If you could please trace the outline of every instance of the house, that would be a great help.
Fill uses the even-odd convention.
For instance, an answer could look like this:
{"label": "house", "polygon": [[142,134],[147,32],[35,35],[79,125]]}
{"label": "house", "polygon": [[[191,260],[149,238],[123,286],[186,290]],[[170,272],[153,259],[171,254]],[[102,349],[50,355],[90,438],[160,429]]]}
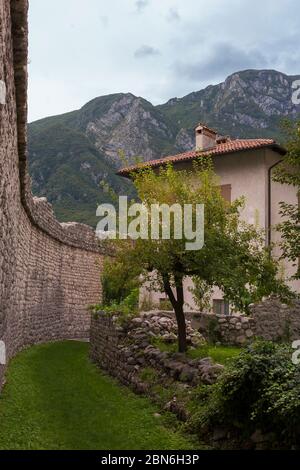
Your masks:
{"label": "house", "polygon": [[[245,196],[245,206],[242,213],[242,218],[249,223],[254,223],[264,229],[266,236],[266,244],[274,243],[278,244],[281,235],[273,228],[282,220],[279,211],[279,202],[283,201],[293,204],[298,203],[297,191],[294,187],[274,182],[272,178],[274,170],[287,151],[273,139],[235,139],[219,136],[217,132],[204,124],[199,123],[195,129],[195,149],[188,152],[151,161],[135,166],[124,168],[117,173],[124,177],[129,177],[135,169],[145,166],[150,166],[158,170],[168,162],[173,164],[174,168],[179,171],[183,169],[191,169],[194,160],[201,155],[211,156],[214,163],[215,171],[220,179],[222,195],[226,200],[231,201],[242,196]],[[223,300],[222,292],[216,289],[213,294],[212,307],[216,313],[229,314],[230,306]],[[288,280],[296,271],[291,262],[284,259],[281,263],[281,274]],[[186,310],[195,310],[196,308],[189,288],[192,284],[191,280],[187,279],[185,288]],[[164,294],[153,292],[148,293],[144,288],[141,295],[149,295],[152,302],[157,305],[165,300]],[[300,293],[300,281],[288,281],[292,288]],[[280,256],[280,249],[277,245],[274,249],[274,256]]]}

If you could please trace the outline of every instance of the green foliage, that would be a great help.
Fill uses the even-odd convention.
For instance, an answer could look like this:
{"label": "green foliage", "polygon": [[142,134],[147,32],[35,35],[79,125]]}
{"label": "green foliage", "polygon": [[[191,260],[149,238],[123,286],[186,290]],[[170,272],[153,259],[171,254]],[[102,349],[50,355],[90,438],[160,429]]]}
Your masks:
{"label": "green foliage", "polygon": [[26,350],[13,359],[8,368],[6,384],[1,394],[0,407],[0,449],[5,450],[100,450],[155,449],[159,450],[194,449],[198,444],[192,443],[190,437],[181,434],[165,423],[164,416],[159,420],[153,416],[159,410],[146,398],[139,397],[104,374],[88,360],[88,344],[72,341],[35,346]]}
{"label": "green foliage", "polygon": [[144,382],[152,384],[153,383],[157,380],[158,376],[158,371],[155,369],[151,367],[146,367],[142,369],[141,370],[139,374],[140,379]]}
{"label": "green foliage", "polygon": [[[286,258],[293,262],[295,267],[297,268],[297,272],[294,277],[300,280],[300,265],[299,261],[300,257],[300,207],[298,203],[293,205],[282,201],[280,204],[280,211],[283,221],[277,228],[281,231],[282,239],[281,247],[283,251],[282,258]],[[274,176],[274,180],[283,184],[287,184],[295,187],[298,192],[298,197],[300,197],[300,121],[295,123],[294,122],[284,121],[284,129],[288,139],[287,148],[288,152],[283,161],[276,169]]]}
{"label": "green foliage", "polygon": [[221,346],[223,345],[218,346],[210,344],[206,344],[195,348],[194,349],[190,348],[188,352],[188,356],[193,359],[208,357],[212,358],[214,362],[224,365],[227,365],[231,359],[235,357],[241,353],[241,348],[233,346]]}
{"label": "green foliage", "polygon": [[173,311],[173,307],[171,303],[168,299],[162,299],[160,302],[160,309],[162,310],[169,311]]}
{"label": "green foliage", "polygon": [[108,305],[104,305],[92,306],[92,310],[95,312],[103,311],[104,313],[112,315],[118,315],[119,322],[122,324],[127,322],[129,319],[133,318],[138,315],[139,297],[139,289],[133,289],[127,297],[119,302],[114,301]]}
{"label": "green foliage", "polygon": [[[222,197],[219,180],[214,172],[212,159],[200,157],[193,163],[192,169],[177,171],[169,164],[157,171],[147,167],[134,172],[132,176],[138,196],[150,214],[153,204],[166,204],[170,207],[176,204],[183,210],[186,203],[192,207],[192,220],[195,227],[197,205],[203,204],[205,209],[204,224],[205,243],[202,249],[188,251],[185,245],[190,242],[184,231],[182,239],[177,239],[175,233],[174,212],[170,217],[171,223],[169,237],[162,237],[164,223],[161,216],[159,223],[159,231],[160,239],[143,237],[133,240],[118,240],[114,242],[117,262],[121,268],[139,274],[142,279],[149,281],[151,287],[166,293],[174,309],[178,325],[178,343],[180,352],[185,352],[187,347],[183,306],[184,302],[184,278],[196,276],[203,293],[203,304],[206,299],[206,292],[215,287],[221,288],[226,298],[237,310],[248,313],[249,304],[260,300],[265,296],[272,294],[279,294],[282,300],[289,299],[291,295],[289,289],[278,277],[279,266],[265,246],[264,234],[254,226],[241,221],[240,214],[244,202],[243,197],[230,203]],[[148,221],[148,235],[152,233],[152,217]]]}
{"label": "green foliage", "polygon": [[219,332],[219,325],[218,320],[214,317],[208,319],[208,338],[209,342],[213,344],[221,340],[221,336]]}
{"label": "green foliage", "polygon": [[132,267],[123,263],[117,259],[111,258],[105,260],[103,268],[102,277],[103,301],[103,306],[108,306],[114,303],[118,304],[131,294],[131,292],[139,286],[139,278],[138,280],[139,269],[133,270]]}
{"label": "green foliage", "polygon": [[276,168],[275,175],[275,180],[283,184],[292,185],[300,189],[300,121],[292,122],[288,120],[284,120],[282,125],[287,141],[285,145],[288,151],[283,160],[281,164]]}
{"label": "green foliage", "polygon": [[177,348],[175,343],[165,342],[161,336],[156,336],[151,338],[151,344],[162,352],[175,353],[177,352]]}
{"label": "green foliage", "polygon": [[102,275],[103,301],[101,305],[93,306],[91,308],[92,312],[103,311],[109,314],[118,314],[121,322],[125,322],[130,318],[134,317],[138,313],[139,301],[139,277],[138,279],[139,270],[133,269],[116,258],[109,258],[105,260]]}
{"label": "green foliage", "polygon": [[211,286],[207,282],[207,281],[202,279],[198,276],[193,276],[192,280],[193,282],[193,286],[189,288],[189,289],[193,296],[193,300],[201,312],[205,311],[209,311],[211,308],[211,298],[213,290]]}
{"label": "green foliage", "polygon": [[152,300],[150,294],[148,295],[144,295],[141,302],[140,306],[140,310],[143,312],[147,312],[155,309],[156,305]]}
{"label": "green foliage", "polygon": [[139,289],[135,287],[125,298],[119,302],[113,301],[109,305],[100,304],[90,305],[88,309],[89,312],[96,317],[103,312],[104,314],[112,316],[117,315],[120,324],[124,325],[131,319],[138,315],[139,299]]}
{"label": "green foliage", "polygon": [[[224,292],[225,296],[238,310],[247,312],[249,304],[256,301],[269,294],[276,293],[285,298],[289,298],[289,290],[277,277],[279,267],[265,247],[263,233],[253,226],[242,222],[240,218],[240,211],[243,206],[243,200],[239,199],[229,204],[221,195],[219,181],[213,170],[212,161],[208,158],[199,158],[192,170],[177,171],[170,165],[161,169],[159,175],[150,168],[144,169],[132,175],[139,197],[148,208],[154,203],[178,204],[182,207],[186,204],[205,204],[205,222],[204,226],[205,242],[203,249],[188,252],[185,248],[187,240],[184,236],[182,240],[174,239],[174,229],[169,240],[153,240],[137,239],[134,244],[118,241],[119,252],[117,256],[126,266],[140,270],[146,279],[148,273],[153,271],[157,272],[156,287],[166,291],[174,307],[174,304],[165,286],[181,287],[184,278],[195,276],[205,289],[220,287]],[[149,224],[149,234],[151,230],[151,224]]]}
{"label": "green foliage", "polygon": [[[210,344],[204,344],[193,348],[189,348],[187,352],[187,356],[191,359],[196,359],[210,357],[217,363],[222,364],[227,364],[229,360],[237,356],[242,350],[242,349],[238,347],[228,346],[217,346]],[[151,339],[151,344],[163,352],[167,352],[172,354],[176,352],[176,345],[173,343],[167,343],[160,337],[155,337]]]}
{"label": "green foliage", "polygon": [[56,215],[60,221],[75,221],[88,224],[95,227],[97,223],[96,210],[98,205],[104,202],[109,203],[113,202],[110,194],[106,192],[104,188],[99,187],[99,182],[103,181],[114,188],[116,193],[134,195],[133,186],[131,182],[117,176],[115,168],[85,135],[84,130],[74,127],[73,115],[68,115],[51,118],[34,123],[29,126],[29,157],[30,171],[33,181],[33,193],[39,196],[46,196],[53,205]]}
{"label": "green foliage", "polygon": [[300,368],[292,363],[292,350],[289,346],[275,344],[270,342],[258,341],[250,346],[229,363],[224,373],[215,385],[201,389],[198,394],[199,411],[191,419],[191,425],[199,431],[219,425],[238,427],[245,436],[249,436],[255,429],[261,429],[263,433],[274,432],[280,444],[290,446],[299,444],[300,435]]}

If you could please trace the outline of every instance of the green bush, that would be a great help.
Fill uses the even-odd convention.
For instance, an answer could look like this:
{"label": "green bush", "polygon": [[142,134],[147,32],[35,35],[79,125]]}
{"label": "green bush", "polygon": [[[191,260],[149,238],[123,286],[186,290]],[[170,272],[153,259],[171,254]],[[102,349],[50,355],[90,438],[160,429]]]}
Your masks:
{"label": "green bush", "polygon": [[139,288],[133,289],[130,293],[125,299],[120,302],[113,302],[109,305],[98,304],[89,306],[89,310],[91,314],[97,316],[100,311],[105,312],[103,313],[114,315],[118,315],[120,324],[126,323],[129,319],[133,318],[138,314],[139,298]]}
{"label": "green bush", "polygon": [[221,333],[220,335],[218,320],[215,318],[213,317],[209,319],[208,324],[208,341],[213,344],[218,343],[216,342],[221,342]]}
{"label": "green bush", "polygon": [[285,345],[277,345],[271,342],[257,341],[246,349],[230,363],[218,382],[214,385],[209,387],[201,387],[197,392],[196,400],[199,405],[199,410],[192,416],[190,424],[200,432],[221,425],[239,428],[242,436],[249,437],[255,430],[259,429],[264,433],[274,433],[277,442],[284,447],[299,446],[300,438],[300,367],[292,363],[292,349]]}
{"label": "green bush", "polygon": [[157,381],[158,375],[158,371],[155,369],[151,367],[146,367],[140,370],[139,376],[142,381],[148,383],[153,384]]}
{"label": "green bush", "polygon": [[109,306],[114,303],[119,304],[127,298],[139,285],[138,272],[134,272],[131,268],[114,259],[107,259],[104,264],[104,267],[102,277],[103,301],[103,305]]}
{"label": "green bush", "polygon": [[162,299],[160,300],[160,304],[159,306],[161,310],[168,311],[173,311],[173,307],[171,303],[168,299]]}

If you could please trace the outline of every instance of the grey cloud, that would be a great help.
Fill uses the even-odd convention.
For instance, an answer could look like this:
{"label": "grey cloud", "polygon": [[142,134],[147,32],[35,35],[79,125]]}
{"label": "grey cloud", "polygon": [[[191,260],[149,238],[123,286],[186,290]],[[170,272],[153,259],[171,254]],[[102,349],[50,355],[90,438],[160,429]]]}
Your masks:
{"label": "grey cloud", "polygon": [[142,12],[148,5],[149,4],[149,0],[136,0],[135,4],[136,6],[136,8],[138,12]]}
{"label": "grey cloud", "polygon": [[154,56],[161,54],[159,50],[152,47],[152,46],[147,45],[143,45],[135,51],[134,55],[137,59]]}
{"label": "grey cloud", "polygon": [[261,67],[267,67],[269,64],[269,60],[257,49],[246,51],[226,43],[219,43],[213,47],[210,55],[207,59],[203,59],[195,54],[195,61],[191,63],[176,62],[173,67],[176,73],[186,77],[192,81],[214,80],[228,75],[232,73],[243,69]]}
{"label": "grey cloud", "polygon": [[180,21],[181,18],[179,13],[177,9],[173,7],[171,9],[170,7],[167,17],[168,21],[173,22]]}

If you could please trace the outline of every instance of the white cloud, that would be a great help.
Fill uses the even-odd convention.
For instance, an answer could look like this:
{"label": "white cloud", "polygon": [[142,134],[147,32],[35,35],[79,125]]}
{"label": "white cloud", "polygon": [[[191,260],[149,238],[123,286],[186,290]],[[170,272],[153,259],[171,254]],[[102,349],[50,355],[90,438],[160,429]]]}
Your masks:
{"label": "white cloud", "polygon": [[[31,120],[80,107],[92,98],[105,94],[120,92],[131,92],[157,104],[175,96],[180,96],[225,79],[227,75],[240,69],[253,68],[270,68],[293,74],[300,73],[300,32],[298,22],[300,14],[300,3],[295,0],[251,0],[209,0],[188,0],[184,3],[179,0],[128,0],[86,0],[83,7],[82,0],[53,0],[49,3],[38,0],[30,0],[30,64],[29,115]],[[141,60],[148,57],[156,60]]]}

